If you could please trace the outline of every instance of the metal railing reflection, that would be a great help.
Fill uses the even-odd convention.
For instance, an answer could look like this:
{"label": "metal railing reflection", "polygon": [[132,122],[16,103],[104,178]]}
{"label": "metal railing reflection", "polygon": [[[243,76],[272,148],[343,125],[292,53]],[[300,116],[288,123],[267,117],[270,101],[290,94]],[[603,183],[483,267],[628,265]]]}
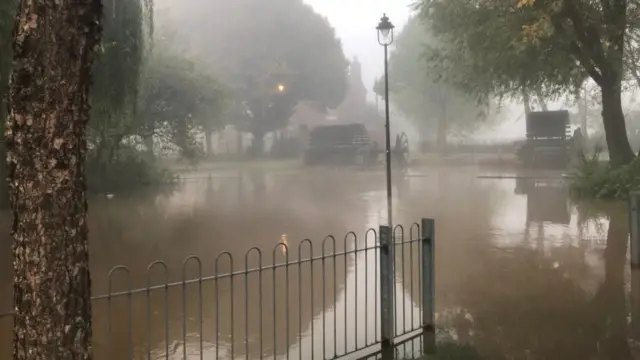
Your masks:
{"label": "metal railing reflection", "polygon": [[[368,230],[362,238],[351,231],[340,240],[328,235],[319,244],[305,238],[294,251],[285,235],[270,251],[264,252],[256,247],[250,248],[239,262],[230,252],[222,252],[216,257],[212,275],[206,276],[201,257],[189,256],[182,262],[180,281],[171,281],[169,265],[161,260],[150,263],[147,268],[145,287],[133,288],[131,271],[126,266],[115,266],[108,274],[108,293],[93,297],[94,357],[99,359],[328,359],[375,356],[381,350],[396,349],[398,345],[424,333],[426,340],[410,348],[414,353],[433,350],[433,220],[423,220],[423,224],[413,224],[406,232],[401,225],[394,228],[392,239],[380,239],[392,233],[387,227]],[[381,322],[382,313],[393,327],[390,332]],[[0,321],[10,317],[10,313],[0,314]],[[389,344],[384,343],[383,336],[388,336]],[[425,233],[424,224],[431,224]],[[392,282],[380,282],[385,277]]]}

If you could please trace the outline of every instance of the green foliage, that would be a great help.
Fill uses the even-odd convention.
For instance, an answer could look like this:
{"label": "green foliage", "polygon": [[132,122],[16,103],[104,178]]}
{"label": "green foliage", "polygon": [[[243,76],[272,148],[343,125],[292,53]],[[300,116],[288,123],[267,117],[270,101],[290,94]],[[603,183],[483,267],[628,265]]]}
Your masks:
{"label": "green foliage", "polygon": [[[196,23],[199,30],[195,32],[185,25],[182,35],[200,55],[232,90],[234,97],[231,116],[239,127],[245,131],[253,133],[258,142],[268,132],[280,129],[286,126],[296,104],[303,100],[314,101],[320,109],[339,106],[346,93],[348,63],[345,58],[340,41],[336,37],[335,32],[326,19],[314,12],[311,7],[298,0],[284,0],[262,1],[251,0],[221,1],[195,0],[189,2],[191,8],[184,12],[187,17],[178,19],[177,23]],[[285,86],[284,91],[277,91],[278,84]]]}
{"label": "green foliage", "polygon": [[114,161],[108,166],[108,171],[104,171],[104,164],[93,156],[87,159],[86,169],[88,186],[92,193],[124,193],[138,190],[142,187],[153,187],[151,186],[163,187],[175,185],[177,179],[172,173],[159,167],[156,162],[150,161],[144,157],[142,153],[133,147],[127,146],[119,150]]}
{"label": "green foliage", "polygon": [[4,101],[7,89],[10,67],[12,59],[12,32],[16,10],[17,0],[5,0],[0,2],[0,101],[0,117],[2,118],[3,126],[6,113],[5,105],[5,101]]}
{"label": "green foliage", "polygon": [[[568,52],[569,44],[565,37],[541,36],[532,41],[523,30],[527,24],[538,19],[539,13],[527,8],[517,7],[515,1],[489,1],[480,5],[474,0],[455,0],[439,2],[424,0],[419,3],[422,18],[438,41],[431,49],[428,55],[432,71],[440,75],[447,81],[465,91],[477,95],[493,94],[519,97],[524,90],[540,92],[547,96],[557,95],[574,86],[581,84],[585,76],[584,72]],[[552,31],[545,27],[544,31]]]}
{"label": "green foliage", "polygon": [[[443,127],[440,132],[440,136],[444,136],[448,133],[472,129],[486,119],[488,114],[487,97],[483,97],[480,103],[447,83],[440,82],[439,74],[431,71],[425,58],[430,56],[438,41],[430,36],[418,17],[412,17],[397,37],[394,50],[391,54],[389,61],[389,69],[391,100],[406,116],[422,127],[425,133],[436,133],[436,129]],[[381,84],[377,86],[384,89],[383,78]]]}
{"label": "green foliage", "polygon": [[582,155],[580,161],[573,174],[571,186],[573,195],[579,198],[596,199],[626,199],[631,191],[640,189],[640,159],[636,158],[630,163],[620,166],[612,166],[611,163],[601,161],[599,155],[600,151],[596,150],[592,156]]}
{"label": "green foliage", "polygon": [[143,73],[139,106],[139,113],[137,118],[138,134],[144,137],[154,137],[165,143],[170,143],[178,147],[184,155],[195,154],[199,145],[194,136],[195,131],[211,131],[223,125],[221,117],[224,107],[224,93],[222,87],[215,78],[202,70],[203,66],[195,63],[162,47],[157,47],[145,67]]}
{"label": "green foliage", "polygon": [[417,6],[423,19],[443,46],[437,47],[430,59],[434,71],[444,74],[447,81],[473,94],[495,93],[500,95],[515,96],[528,92],[548,97],[574,93],[589,76],[601,89],[603,122],[607,123],[607,143],[612,162],[616,165],[627,163],[634,157],[624,127],[621,100],[623,81],[638,67],[628,58],[638,52],[638,44],[633,35],[637,35],[639,19],[636,5],[625,1],[603,3],[584,0],[545,0],[497,1],[455,0],[445,1],[421,0]]}

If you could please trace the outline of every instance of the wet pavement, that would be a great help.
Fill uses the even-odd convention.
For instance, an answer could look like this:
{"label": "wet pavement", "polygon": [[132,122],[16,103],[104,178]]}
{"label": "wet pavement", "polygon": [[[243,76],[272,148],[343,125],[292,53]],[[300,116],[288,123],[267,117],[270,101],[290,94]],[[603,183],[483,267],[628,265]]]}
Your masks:
{"label": "wet pavement", "polygon": [[[425,217],[436,220],[436,298],[439,341],[467,344],[485,359],[629,359],[638,358],[640,335],[640,274],[628,268],[628,223],[625,204],[605,203],[587,205],[571,203],[560,174],[478,170],[474,167],[433,167],[414,171],[407,176],[394,178],[394,221],[407,227]],[[335,234],[337,253],[373,245],[375,239],[364,237],[367,228],[376,228],[386,221],[385,176],[379,171],[332,170],[319,168],[304,172],[231,171],[213,174],[190,174],[175,194],[92,200],[90,204],[90,233],[94,295],[105,294],[109,289],[109,271],[118,264],[128,267],[132,288],[165,283],[165,273],[157,265],[147,277],[147,266],[156,259],[166,262],[168,282],[215,273],[217,254],[228,251],[218,262],[218,273],[237,271],[258,266],[256,252],[245,258],[246,251],[253,247],[262,248],[263,264],[321,255],[326,234]],[[129,309],[126,296],[113,300],[110,316],[106,300],[93,303],[96,359],[157,358],[199,358],[200,343],[206,359],[272,357],[327,358],[364,346],[379,335],[374,316],[377,306],[376,251],[364,251],[318,262],[242,277],[181,288],[134,296]],[[396,252],[396,306],[398,315],[397,332],[413,328],[419,319],[419,275],[418,248],[411,246]],[[11,289],[10,242],[0,242],[0,288],[6,295]],[[0,359],[9,359],[11,338],[9,318],[0,318]],[[112,277],[112,292],[127,290],[123,271]],[[0,313],[10,308],[11,296],[0,297]],[[183,268],[184,258],[198,254],[202,267],[191,261]],[[9,217],[4,213],[0,225],[8,235]],[[181,348],[185,327],[189,347]],[[275,247],[280,241],[286,242],[288,251]],[[358,237],[342,239],[351,230]]]}

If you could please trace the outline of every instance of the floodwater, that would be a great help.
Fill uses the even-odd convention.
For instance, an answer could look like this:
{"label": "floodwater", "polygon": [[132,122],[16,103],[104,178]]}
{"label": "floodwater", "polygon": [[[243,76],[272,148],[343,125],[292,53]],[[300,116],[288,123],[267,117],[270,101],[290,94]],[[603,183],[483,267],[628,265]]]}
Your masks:
{"label": "floodwater", "polygon": [[[386,221],[385,174],[375,171],[315,169],[303,172],[229,172],[212,174],[192,174],[174,194],[93,200],[90,205],[90,232],[94,295],[106,294],[110,288],[109,271],[116,265],[126,266],[129,276],[120,268],[111,277],[111,293],[195,278],[238,271],[237,275],[137,293],[94,301],[94,344],[97,359],[163,359],[200,358],[201,350],[205,359],[249,358],[323,359],[354,351],[374,342],[381,336],[376,314],[379,307],[378,250],[371,248],[377,239],[371,230]],[[425,217],[436,219],[436,313],[439,343],[467,345],[484,359],[632,359],[640,357],[640,275],[628,268],[628,224],[625,204],[574,204],[569,201],[567,187],[557,180],[515,180],[516,172],[491,172],[471,167],[418,168],[407,177],[394,179],[394,223],[404,225],[404,240],[418,237],[414,223]],[[420,324],[420,248],[418,242],[396,247],[396,334],[408,334]],[[8,240],[0,242],[0,291],[11,293],[10,245]],[[10,318],[0,318],[0,360],[10,359]],[[10,309],[11,296],[0,297],[0,313]],[[0,217],[0,226],[8,233],[9,219]],[[274,269],[267,266],[288,260],[291,264]],[[148,270],[153,260],[163,260]],[[190,254],[200,257],[185,262]],[[493,174],[497,178],[477,178]]]}

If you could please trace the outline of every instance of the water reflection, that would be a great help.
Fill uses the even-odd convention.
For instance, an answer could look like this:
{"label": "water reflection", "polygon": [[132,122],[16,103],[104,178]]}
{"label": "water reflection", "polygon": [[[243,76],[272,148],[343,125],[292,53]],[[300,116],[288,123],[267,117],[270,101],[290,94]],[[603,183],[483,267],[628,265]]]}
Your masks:
{"label": "water reflection", "polygon": [[[394,215],[397,223],[408,224],[426,216],[436,219],[436,308],[443,338],[470,345],[486,359],[632,359],[634,349],[629,340],[640,335],[640,274],[627,270],[627,230],[625,207],[613,204],[598,208],[572,205],[565,184],[526,179],[479,180],[477,168],[443,168],[394,179]],[[92,200],[90,218],[94,294],[108,291],[108,270],[118,263],[130,267],[132,287],[147,286],[147,264],[159,258],[167,264],[169,282],[183,278],[183,259],[192,254],[200,255],[202,267],[192,260],[185,267],[185,277],[214,274],[217,254],[227,250],[233,257],[233,266],[225,255],[218,262],[219,273],[245,269],[245,251],[254,246],[262,249],[262,265],[273,264],[274,245],[285,241],[288,251],[276,247],[275,262],[305,258],[322,253],[322,241],[328,233],[336,235],[336,252],[372,245],[375,239],[364,237],[364,229],[384,223],[387,212],[384,173],[317,170],[284,174],[264,172],[231,172],[221,175],[196,174],[205,180],[188,182],[174,195]],[[198,358],[200,342],[207,358],[232,358],[284,357],[288,350],[290,359],[325,358],[372,343],[380,334],[375,314],[378,309],[377,252],[373,251],[271,270],[203,283],[133,295],[130,310],[125,296],[111,301],[111,315],[106,300],[96,301],[94,310],[95,346],[97,359],[127,358],[130,341],[134,346],[134,358],[145,358],[148,350],[154,358],[183,358]],[[420,246],[396,247],[396,327],[399,334],[415,327],[420,323]],[[8,241],[0,252],[0,289],[10,291],[11,271]],[[0,320],[0,359],[10,359],[10,321]],[[154,266],[149,283],[156,285],[166,282],[162,266]],[[113,291],[121,291],[127,284],[121,272],[112,279]],[[260,266],[256,250],[247,257],[247,268]],[[0,216],[0,231],[8,231],[8,215]],[[0,310],[9,308],[11,297],[1,297]],[[341,237],[350,230],[357,230],[357,239]],[[187,350],[180,347],[185,333],[188,341]],[[325,253],[333,252],[332,244],[326,244]],[[132,327],[129,333],[129,310]]]}

